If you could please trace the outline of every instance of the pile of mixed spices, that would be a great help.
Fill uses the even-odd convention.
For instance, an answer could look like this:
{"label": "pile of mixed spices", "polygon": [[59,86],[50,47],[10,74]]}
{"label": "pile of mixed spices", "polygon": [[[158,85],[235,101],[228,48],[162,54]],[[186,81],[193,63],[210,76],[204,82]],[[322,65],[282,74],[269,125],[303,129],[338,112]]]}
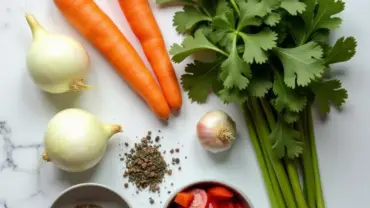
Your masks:
{"label": "pile of mixed spices", "polygon": [[[126,159],[126,170],[123,177],[128,177],[128,181],[136,185],[139,190],[144,189],[149,187],[150,191],[155,192],[159,192],[159,184],[161,184],[167,172],[167,164],[164,159],[159,149],[160,145],[154,145],[151,136],[151,132],[149,131],[147,136],[142,138],[140,143],[136,143],[129,153],[125,153]],[[128,184],[125,184],[125,187],[128,187]]]}

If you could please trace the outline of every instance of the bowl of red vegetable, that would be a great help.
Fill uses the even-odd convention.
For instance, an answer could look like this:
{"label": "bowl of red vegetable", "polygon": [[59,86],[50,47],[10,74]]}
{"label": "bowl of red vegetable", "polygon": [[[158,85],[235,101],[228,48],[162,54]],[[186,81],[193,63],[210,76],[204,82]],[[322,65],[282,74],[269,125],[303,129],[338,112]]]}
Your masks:
{"label": "bowl of red vegetable", "polygon": [[236,189],[232,187],[221,182],[215,181],[204,181],[193,183],[182,188],[177,192],[171,196],[171,197],[165,205],[164,208],[254,208],[251,204],[249,199],[242,193]]}

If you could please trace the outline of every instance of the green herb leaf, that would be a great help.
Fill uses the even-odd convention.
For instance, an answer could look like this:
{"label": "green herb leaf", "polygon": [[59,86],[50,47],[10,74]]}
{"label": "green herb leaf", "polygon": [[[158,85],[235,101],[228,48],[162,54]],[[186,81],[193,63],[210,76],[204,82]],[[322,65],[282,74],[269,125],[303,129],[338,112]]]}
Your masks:
{"label": "green herb leaf", "polygon": [[228,31],[223,29],[217,29],[213,31],[210,35],[210,37],[209,37],[212,42],[216,44],[217,43],[219,43],[222,39],[223,41],[224,37],[228,34]]}
{"label": "green herb leaf", "polygon": [[330,64],[348,61],[349,60],[354,56],[356,52],[356,48],[357,44],[355,38],[353,37],[346,38],[342,37],[343,38],[338,39],[333,47],[332,47],[325,60],[326,64]]}
{"label": "green herb leaf", "polygon": [[[229,6],[229,2],[226,0],[219,0],[217,1],[216,10],[216,15],[219,15],[225,12],[226,11],[231,10],[233,9]],[[215,2],[211,1],[209,1],[213,3]]]}
{"label": "green herb leaf", "polygon": [[316,1],[318,0],[302,0],[303,3],[305,3],[306,7],[304,12],[301,14],[302,18],[307,26],[308,26],[308,29],[311,25],[313,20],[313,17],[316,15],[314,14],[316,3],[317,3]]}
{"label": "green herb leaf", "polygon": [[249,63],[253,63],[255,62],[259,64],[266,62],[268,60],[268,56],[266,52],[267,51],[275,47],[276,47],[277,34],[269,29],[265,29],[257,34],[253,34],[239,33],[243,40],[245,44],[245,48],[244,52],[243,57],[244,60]]}
{"label": "green herb leaf", "polygon": [[320,59],[321,59],[323,55],[323,50],[316,42],[310,42],[306,44],[295,48],[274,48],[284,67],[284,81],[288,87],[293,88],[297,86],[307,86],[313,79],[321,77],[326,67],[325,66]]}
{"label": "green herb leaf", "polygon": [[232,9],[228,9],[219,15],[214,17],[213,20],[212,25],[215,30],[210,37],[211,40],[216,44],[217,44],[226,50],[227,53],[230,53],[233,45],[233,40],[235,37],[235,32],[234,34],[235,28],[236,20]]}
{"label": "green herb leaf", "polygon": [[319,30],[318,30],[312,35],[311,39],[316,42],[320,44],[328,44],[329,40],[330,31],[327,29],[321,29]]}
{"label": "green herb leaf", "polygon": [[213,32],[213,28],[211,26],[205,25],[200,25],[198,28],[198,30],[202,32],[204,36],[208,37],[209,39],[209,37]]}
{"label": "green herb leaf", "polygon": [[264,23],[270,26],[276,26],[281,20],[281,16],[280,14],[276,12],[273,12],[266,16],[265,20],[264,18]]}
{"label": "green herb leaf", "polygon": [[[256,0],[249,0],[247,1],[249,2],[245,3],[247,8],[251,8],[257,16],[262,17],[266,16],[266,15],[279,7],[282,1],[283,0],[260,0],[262,1]],[[244,2],[241,2],[238,4],[243,5]]]}
{"label": "green herb leaf", "polygon": [[284,112],[284,121],[288,123],[288,124],[292,124],[298,121],[300,117],[299,113],[289,111],[285,111],[287,112]]}
{"label": "green herb leaf", "polygon": [[287,11],[292,15],[296,15],[303,12],[305,10],[306,6],[304,3],[299,1],[300,0],[283,0],[281,4],[281,8],[285,9]]}
{"label": "green herb leaf", "polygon": [[198,30],[197,32],[196,30],[194,37],[188,35],[183,42],[181,46],[177,44],[174,44],[170,50],[170,54],[174,56],[172,58],[174,62],[179,63],[192,54],[198,51],[205,50],[212,50],[219,53],[224,54],[225,56],[229,55],[223,51],[209,41],[208,40],[200,30]]}
{"label": "green herb leaf", "polygon": [[278,45],[282,45],[283,42],[288,38],[290,38],[289,33],[289,29],[288,25],[284,24],[286,23],[283,23],[279,24],[274,27],[274,31],[278,34],[277,43]]}
{"label": "green herb leaf", "polygon": [[[206,0],[196,0],[198,1],[198,5],[200,5],[200,6],[207,14],[211,15],[211,13],[213,14],[216,8],[215,2],[214,1]],[[220,1],[224,1],[222,0],[217,0]]]}
{"label": "green herb leaf", "polygon": [[[289,20],[284,22],[287,26],[289,33],[293,38],[294,42],[294,46],[289,46],[291,47],[298,46],[303,44],[308,41],[306,36],[307,30],[304,23],[300,17],[290,17]],[[285,47],[287,47],[286,45]]]}
{"label": "green herb leaf", "polygon": [[299,112],[303,110],[307,103],[307,98],[303,96],[299,96],[294,90],[286,86],[281,76],[278,72],[275,72],[274,78],[273,89],[274,94],[277,96],[274,102],[274,106],[277,111],[281,112],[285,109],[286,109],[293,112]]}
{"label": "green herb leaf", "polygon": [[294,129],[290,127],[281,119],[279,119],[277,123],[270,136],[273,146],[272,146],[275,153],[279,158],[287,157],[291,159],[297,158],[303,151],[303,144],[300,140],[299,142],[300,134],[300,133]]}
{"label": "green herb leaf", "polygon": [[258,26],[262,24],[261,18],[258,18],[257,15],[261,13],[258,12],[258,3],[257,3],[254,1],[250,1],[247,3],[243,1],[241,1],[239,2],[240,12],[240,19],[237,26],[238,30],[240,30],[248,26]]}
{"label": "green herb leaf", "polygon": [[229,56],[223,63],[221,66],[222,71],[220,75],[221,80],[223,80],[223,84],[225,88],[231,88],[235,87],[240,90],[244,89],[248,86],[249,82],[249,78],[251,77],[251,72],[249,64],[248,64],[242,59],[239,56],[236,45],[236,38],[235,36],[233,43],[233,47]]}
{"label": "green herb leaf", "polygon": [[194,102],[203,103],[206,101],[210,91],[213,87],[215,80],[217,80],[217,76],[220,65],[217,63],[204,63],[199,61],[195,61],[195,62],[187,65],[185,69],[186,74],[182,75],[181,80],[182,85],[184,89],[187,93],[189,98]]}
{"label": "green herb leaf", "polygon": [[192,6],[184,6],[184,10],[182,11],[176,12],[173,21],[173,27],[174,25],[179,33],[183,33],[191,29],[198,23],[204,21],[212,21],[212,19],[201,12],[194,7]]}
{"label": "green herb leaf", "polygon": [[262,77],[253,76],[251,79],[249,84],[247,88],[247,91],[250,96],[260,97],[264,97],[269,91],[272,87],[273,84],[272,83],[266,76],[264,77],[260,76]]}
{"label": "green herb leaf", "polygon": [[345,102],[345,101],[348,97],[347,91],[346,90],[342,88],[341,82],[338,80],[328,80],[330,81],[325,81],[313,83],[311,87],[315,95],[315,102],[318,106],[320,111],[324,113],[329,113],[330,111],[330,104],[334,105],[336,107],[340,108]]}
{"label": "green herb leaf", "polygon": [[344,2],[341,0],[319,0],[318,3],[318,9],[316,14],[313,19],[311,27],[311,31],[314,31],[321,28],[331,29],[335,29],[339,27],[342,21],[339,17],[332,17],[337,14],[338,14],[344,10],[345,6]]}
{"label": "green herb leaf", "polygon": [[228,89],[229,88],[224,88],[218,92],[218,95],[222,101],[226,104],[231,103],[243,103],[248,100],[248,95],[246,91],[244,90],[240,90],[236,88],[232,88]]}
{"label": "green herb leaf", "polygon": [[223,14],[218,15],[213,18],[212,24],[215,28],[219,28],[223,29],[227,31],[233,31],[235,28],[236,22],[233,10],[227,10],[222,13]]}

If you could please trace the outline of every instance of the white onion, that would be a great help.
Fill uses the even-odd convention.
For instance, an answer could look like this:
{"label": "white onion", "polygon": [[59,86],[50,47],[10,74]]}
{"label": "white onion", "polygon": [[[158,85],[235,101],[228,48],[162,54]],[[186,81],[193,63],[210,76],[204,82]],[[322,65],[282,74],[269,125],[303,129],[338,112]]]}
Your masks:
{"label": "white onion", "polygon": [[42,159],[53,162],[58,168],[71,172],[79,172],[84,171],[96,165],[102,158],[106,150],[109,138],[116,133],[121,132],[121,126],[117,125],[107,125],[102,123],[93,115],[85,111],[78,109],[68,109],[62,111],[57,114],[49,121],[47,129],[45,133],[45,152]]}
{"label": "white onion", "polygon": [[70,37],[59,34],[48,33],[38,22],[33,15],[26,15],[26,19],[33,33],[33,40],[27,56],[27,66],[32,77],[35,83],[43,90],[50,93],[62,93],[70,91],[79,91],[88,87],[87,85],[83,82],[89,70],[89,58],[87,53],[80,43]]}
{"label": "white onion", "polygon": [[197,125],[197,134],[200,142],[203,147],[207,150],[213,153],[223,152],[227,150],[231,147],[236,136],[236,126],[234,122],[229,115],[222,111],[210,111],[203,116],[200,120]]}

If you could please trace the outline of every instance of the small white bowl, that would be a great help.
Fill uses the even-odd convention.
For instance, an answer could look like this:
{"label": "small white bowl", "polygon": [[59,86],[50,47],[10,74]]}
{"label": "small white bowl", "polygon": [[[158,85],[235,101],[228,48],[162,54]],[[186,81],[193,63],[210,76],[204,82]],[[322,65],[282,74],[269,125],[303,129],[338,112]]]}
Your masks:
{"label": "small white bowl", "polygon": [[128,203],[126,199],[125,199],[116,192],[106,186],[94,183],[82,183],[84,184],[79,184],[71,187],[62,192],[58,198],[54,202],[51,206],[51,208],[75,208],[76,205],[89,204],[94,204],[99,205],[105,208],[132,208],[132,206]]}
{"label": "small white bowl", "polygon": [[244,193],[237,189],[228,185],[223,182],[212,180],[208,180],[210,181],[201,181],[192,183],[181,188],[172,194],[168,201],[165,203],[164,208],[172,208],[179,207],[173,202],[177,193],[184,191],[190,190],[194,188],[204,188],[208,186],[222,186],[230,190],[235,194],[236,194],[236,197],[243,206],[243,208],[254,208],[250,200]]}

